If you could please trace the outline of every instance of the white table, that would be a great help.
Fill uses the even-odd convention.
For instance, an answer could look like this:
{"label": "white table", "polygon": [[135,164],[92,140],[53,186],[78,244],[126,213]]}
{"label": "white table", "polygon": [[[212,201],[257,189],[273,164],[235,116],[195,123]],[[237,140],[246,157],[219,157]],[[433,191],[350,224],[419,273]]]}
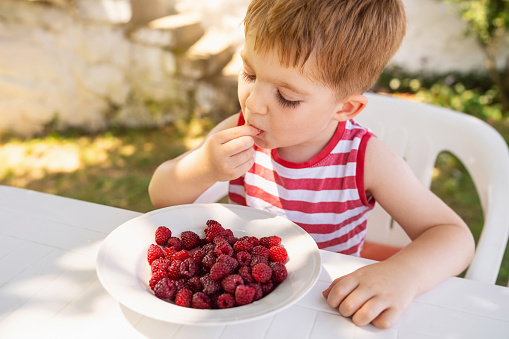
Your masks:
{"label": "white table", "polygon": [[95,265],[96,256],[102,240],[116,227],[140,213],[11,187],[0,186],[0,338],[186,338],[321,338],[445,338],[478,339],[509,338],[509,288],[480,283],[458,278],[452,278],[417,298],[393,329],[379,330],[370,325],[358,328],[327,305],[321,293],[334,278],[370,263],[363,259],[322,251],[323,268],[318,283],[300,302],[284,311],[257,321],[230,326],[196,327],[173,325],[146,318],[122,306],[105,291],[96,276]]}

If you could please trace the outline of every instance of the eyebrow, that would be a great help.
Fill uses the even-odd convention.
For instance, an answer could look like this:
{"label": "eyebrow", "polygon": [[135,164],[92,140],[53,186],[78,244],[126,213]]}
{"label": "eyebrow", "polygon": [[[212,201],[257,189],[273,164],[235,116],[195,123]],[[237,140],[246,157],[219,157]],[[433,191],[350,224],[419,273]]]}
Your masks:
{"label": "eyebrow", "polygon": [[[300,89],[289,83],[279,79],[277,80],[271,81],[272,83],[278,87],[281,87],[286,88],[298,94],[305,96],[309,96],[311,94],[310,93],[304,90]],[[244,56],[242,52],[243,52],[242,50],[239,54],[243,61],[249,68],[254,69]]]}

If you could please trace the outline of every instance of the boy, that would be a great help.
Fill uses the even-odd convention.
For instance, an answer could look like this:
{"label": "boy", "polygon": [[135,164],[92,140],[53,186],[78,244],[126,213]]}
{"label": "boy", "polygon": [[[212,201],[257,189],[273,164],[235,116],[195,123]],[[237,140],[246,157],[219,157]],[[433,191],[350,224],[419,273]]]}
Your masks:
{"label": "boy", "polygon": [[216,181],[230,181],[230,201],[266,210],[285,216],[299,225],[312,235],[320,248],[358,256],[365,237],[367,216],[376,201],[401,225],[413,241],[398,253],[387,260],[370,265],[335,280],[323,294],[329,305],[360,326],[371,323],[380,328],[391,328],[416,295],[461,272],[473,257],[474,243],[470,231],[460,218],[416,179],[405,163],[368,131],[351,120],[367,105],[367,98],[362,95],[376,80],[383,68],[399,47],[405,31],[405,15],[401,0],[253,0],[248,9],[245,20],[245,45],[241,53],[244,62],[239,79],[238,91],[241,113],[228,118],[215,127],[199,147],[159,166],[150,182],[149,193],[155,207],[191,203]]}

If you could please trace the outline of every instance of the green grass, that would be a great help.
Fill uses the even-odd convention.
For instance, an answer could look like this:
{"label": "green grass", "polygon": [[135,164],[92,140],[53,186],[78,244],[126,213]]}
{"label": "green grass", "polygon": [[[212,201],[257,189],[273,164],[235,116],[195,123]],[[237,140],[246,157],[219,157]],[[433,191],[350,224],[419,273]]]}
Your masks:
{"label": "green grass", "polygon": [[[94,135],[84,134],[76,131],[54,132],[41,137],[27,140],[4,136],[0,138],[0,184],[25,188],[145,213],[153,209],[147,193],[148,185],[153,172],[159,164],[184,152],[198,143],[214,124],[208,119],[190,119],[156,129],[111,129],[103,133]],[[435,175],[431,189],[458,213],[469,225],[477,240],[483,224],[482,210],[472,181],[460,162],[453,156],[447,153],[442,153],[437,160]],[[506,286],[509,273],[509,251],[506,252],[497,283]],[[509,123],[499,120],[490,122],[509,141]]]}

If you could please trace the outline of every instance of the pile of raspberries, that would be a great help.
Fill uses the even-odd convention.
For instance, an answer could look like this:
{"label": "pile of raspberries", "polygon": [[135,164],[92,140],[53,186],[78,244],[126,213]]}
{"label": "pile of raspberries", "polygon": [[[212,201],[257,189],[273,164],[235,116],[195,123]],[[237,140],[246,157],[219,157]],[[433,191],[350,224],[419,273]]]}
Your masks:
{"label": "pile of raspberries", "polygon": [[155,232],[155,244],[150,245],[147,254],[147,260],[151,267],[151,275],[149,285],[156,297],[186,307],[201,309],[224,309],[249,304],[269,294],[275,287],[286,279],[288,274],[285,264],[288,259],[287,251],[281,245],[281,238],[275,235],[259,238],[252,236],[235,237],[231,229],[226,229],[218,222],[214,220],[206,221],[205,236],[202,238],[193,231],[183,231],[179,237],[172,236],[171,229],[160,225]]}

